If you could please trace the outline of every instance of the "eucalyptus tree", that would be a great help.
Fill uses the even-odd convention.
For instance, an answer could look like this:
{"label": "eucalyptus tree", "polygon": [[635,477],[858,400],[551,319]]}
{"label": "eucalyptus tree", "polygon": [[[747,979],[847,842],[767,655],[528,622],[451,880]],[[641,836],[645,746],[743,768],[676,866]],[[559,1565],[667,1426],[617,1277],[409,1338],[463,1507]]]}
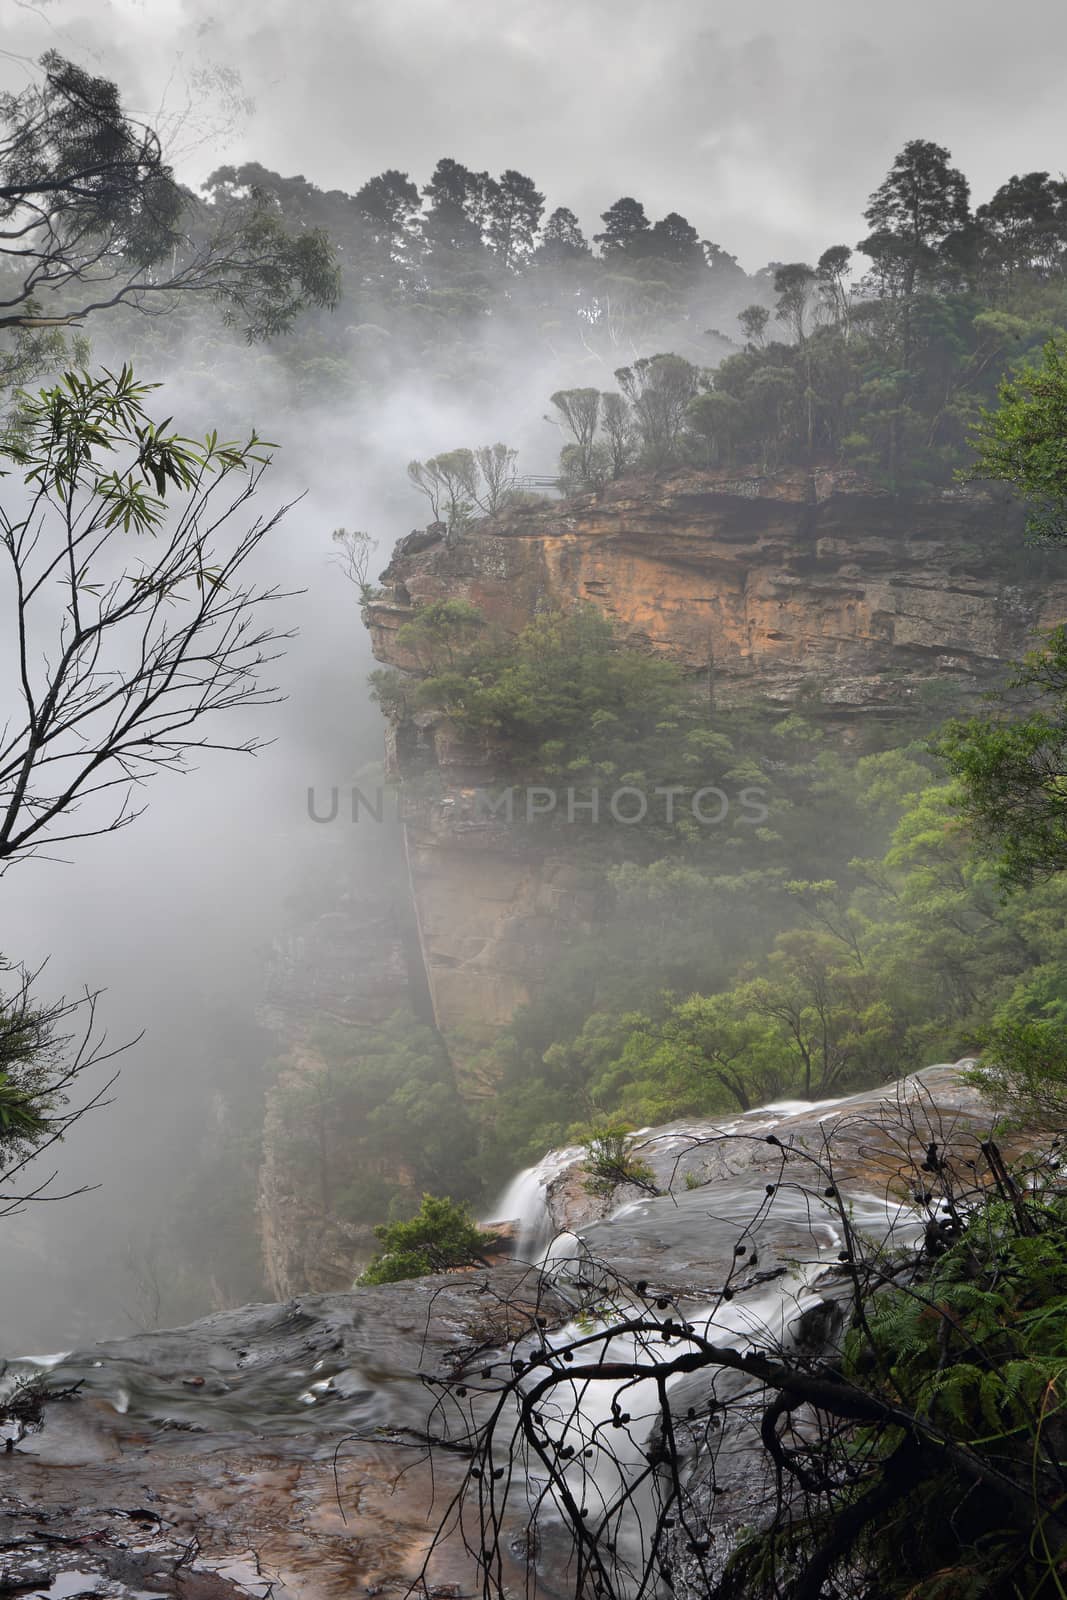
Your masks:
{"label": "eucalyptus tree", "polygon": [[518,452],[502,443],[497,443],[478,448],[474,453],[479,479],[474,498],[476,506],[488,517],[495,516],[502,511],[514,495],[517,481],[515,469]]}
{"label": "eucalyptus tree", "polygon": [[488,186],[486,240],[504,271],[513,271],[525,265],[532,255],[545,202],[544,194],[538,191],[532,179],[513,169],[508,169]]}
{"label": "eucalyptus tree", "polygon": [[41,59],[42,76],[19,93],[0,96],[0,267],[0,328],[37,331],[80,324],[93,312],[125,304],[146,312],[169,310],[184,294],[195,293],[218,300],[251,340],[286,331],[306,305],[333,306],[339,295],[339,277],[327,237],[317,228],[290,235],[271,202],[252,189],[221,217],[176,180],[155,131],[124,112],[117,87],[51,52]]}
{"label": "eucalyptus tree", "polygon": [[407,263],[414,249],[417,223],[421,204],[418,188],[405,172],[389,169],[369,179],[354,196],[355,207],[369,229],[387,264]]}
{"label": "eucalyptus tree", "polygon": [[591,386],[557,391],[549,398],[557,416],[545,418],[571,433],[575,449],[574,468],[579,477],[588,477],[591,457],[600,417],[601,396],[599,391]]}
{"label": "eucalyptus tree", "polygon": [[785,325],[795,343],[803,344],[807,334],[807,319],[816,284],[816,273],[808,263],[797,262],[780,265],[776,270],[774,277],[774,289],[777,297],[775,309],[777,320]]}
{"label": "eucalyptus tree", "polygon": [[738,321],[748,346],[758,349],[762,348],[766,341],[766,333],[771,313],[767,307],[755,303],[744,308],[738,315]]}
{"label": "eucalyptus tree", "polygon": [[702,270],[706,267],[705,257],[698,232],[687,219],[676,212],[671,212],[654,224],[648,235],[648,245],[650,254],[677,267],[693,270]]}
{"label": "eucalyptus tree", "polygon": [[[144,807],[137,799],[158,771],[184,771],[193,752],[207,749],[256,750],[260,741],[235,735],[228,713],[272,702],[278,694],[261,679],[284,639],[263,613],[282,593],[249,580],[249,565],[283,513],[243,517],[269,463],[269,447],[253,433],[244,443],[226,443],[212,432],[196,442],[148,415],[151,390],[127,368],[95,377],[71,372],[53,387],[22,399],[15,430],[0,450],[0,631],[10,675],[4,686],[6,719],[0,728],[0,876],[15,863],[130,825]],[[27,1165],[105,1094],[109,1085],[82,1099],[75,1085],[117,1055],[97,1026],[97,993],[41,1005],[32,994],[36,974],[0,958],[0,1216],[51,1189],[54,1174],[40,1181],[23,1176]]]}
{"label": "eucalyptus tree", "polygon": [[645,459],[651,467],[660,467],[678,458],[688,407],[698,390],[699,370],[682,357],[672,354],[660,354],[638,360],[631,366],[618,369],[615,375],[623,395],[629,403],[635,430],[641,442]]}
{"label": "eucalyptus tree", "polygon": [[161,770],[183,770],[195,749],[256,750],[259,740],[237,740],[217,725],[222,714],[278,698],[261,680],[262,669],[277,658],[281,638],[263,613],[281,591],[259,586],[246,575],[252,559],[284,511],[243,519],[270,461],[270,447],[253,432],[244,443],[224,442],[213,431],[197,442],[148,415],[152,389],[126,368],[96,376],[68,372],[58,384],[22,401],[17,432],[0,453],[6,483],[0,502],[0,606],[7,618],[2,633],[12,642],[14,707],[0,733],[0,873],[13,862],[80,838],[126,827],[144,808],[134,803],[146,780]]}
{"label": "eucalyptus tree", "polygon": [[457,531],[467,522],[476,503],[478,488],[478,466],[473,452],[467,448],[460,448],[439,454],[425,461],[413,460],[408,465],[408,475],[413,485],[428,498],[434,521],[443,521],[451,534]]}
{"label": "eucalyptus tree", "polygon": [[589,259],[591,252],[576,216],[568,207],[558,207],[550,214],[541,231],[541,238],[535,254],[539,262],[557,266]]}
{"label": "eucalyptus tree", "polygon": [[651,232],[651,226],[642,203],[630,197],[622,197],[602,214],[604,232],[594,235],[594,241],[602,246],[604,257],[620,253],[636,255],[647,251]]}
{"label": "eucalyptus tree", "polygon": [[632,463],[635,445],[635,433],[633,419],[629,403],[623,395],[617,392],[607,391],[601,395],[601,418],[604,440],[611,466],[611,476],[618,479]]}
{"label": "eucalyptus tree", "polygon": [[843,244],[829,247],[820,254],[815,271],[819,294],[826,312],[832,322],[841,328],[848,337],[852,297],[848,277],[852,254],[851,249]]}
{"label": "eucalyptus tree", "polygon": [[922,280],[936,274],[940,253],[951,235],[966,226],[970,218],[969,186],[962,172],[951,165],[951,152],[931,141],[917,139],[908,141],[895,159],[887,177],[871,196],[864,216],[872,232],[858,247],[871,258],[884,291],[910,301]]}

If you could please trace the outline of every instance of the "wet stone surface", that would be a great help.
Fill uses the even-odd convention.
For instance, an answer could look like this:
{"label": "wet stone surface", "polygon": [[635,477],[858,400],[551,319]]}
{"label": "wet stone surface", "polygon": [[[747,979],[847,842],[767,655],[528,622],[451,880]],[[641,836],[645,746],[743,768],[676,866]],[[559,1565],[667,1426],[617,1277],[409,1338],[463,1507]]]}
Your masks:
{"label": "wet stone surface", "polygon": [[[906,1250],[919,1225],[908,1204],[923,1151],[931,1138],[966,1155],[990,1129],[991,1115],[952,1067],[936,1067],[889,1090],[818,1106],[765,1108],[727,1123],[684,1124],[642,1133],[642,1155],[671,1194],[616,1196],[614,1215],[595,1221],[576,1161],[579,1151],[544,1162],[513,1187],[526,1212],[515,1220],[530,1256],[545,1222],[568,1229],[550,1249],[546,1277],[517,1261],[474,1272],[224,1312],[185,1328],[144,1334],[60,1356],[9,1362],[0,1369],[0,1401],[35,1374],[53,1390],[78,1389],[0,1443],[0,1594],[217,1600],[405,1594],[425,1570],[424,1600],[454,1600],[478,1591],[481,1577],[460,1533],[434,1545],[435,1535],[466,1475],[463,1435],[493,1394],[478,1376],[516,1337],[542,1348],[565,1341],[583,1295],[605,1273],[651,1315],[682,1315],[734,1341],[794,1340],[832,1298],[845,1220],[882,1238],[890,1228]],[[515,1593],[569,1594],[566,1535],[545,1515],[536,1548],[527,1538],[532,1490],[521,1472],[510,1476],[503,1526],[503,1580]],[[725,1489],[706,1512],[723,1534],[758,1516],[762,1495],[752,1438],[717,1440]],[[708,1416],[715,1379],[697,1373],[672,1395],[672,1411]],[[657,1424],[654,1405],[644,1416],[635,1400],[627,1444],[638,1460]],[[470,1375],[469,1393],[443,1400],[433,1380]],[[572,1426],[594,1430],[611,1397],[602,1394]],[[824,1192],[828,1155],[838,1192]],[[709,1469],[697,1450],[693,1483]]]}
{"label": "wet stone surface", "polygon": [[[49,1585],[64,1571],[95,1576],[79,1593],[178,1593],[201,1600],[234,1592],[261,1594],[260,1573],[276,1595],[332,1596],[405,1590],[421,1570],[431,1539],[464,1472],[464,1458],[442,1447],[431,1462],[424,1441],[428,1429],[445,1439],[460,1417],[429,1416],[436,1396],[422,1378],[448,1374],[464,1351],[504,1342],[528,1327],[526,1274],[503,1266],[486,1272],[233,1310],[182,1329],[140,1335],[44,1362],[9,1362],[0,1383],[6,1389],[39,1371],[53,1389],[81,1384],[76,1398],[45,1406],[42,1427],[28,1431],[0,1461],[0,1592],[59,1595]],[[431,1564],[430,1585],[448,1586],[470,1577],[463,1551],[444,1545]],[[153,1581],[129,1581],[132,1559]]]}

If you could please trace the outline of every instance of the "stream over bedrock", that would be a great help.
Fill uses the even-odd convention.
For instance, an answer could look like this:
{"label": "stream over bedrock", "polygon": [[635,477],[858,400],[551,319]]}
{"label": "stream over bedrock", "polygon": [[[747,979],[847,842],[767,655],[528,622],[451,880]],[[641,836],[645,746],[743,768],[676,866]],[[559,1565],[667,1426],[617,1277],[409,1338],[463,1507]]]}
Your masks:
{"label": "stream over bedrock", "polygon": [[[990,1115],[952,1066],[938,1066],[883,1091],[827,1105],[754,1112],[724,1124],[687,1122],[642,1134],[642,1156],[676,1192],[660,1198],[625,1196],[612,1219],[586,1220],[590,1203],[572,1164],[548,1177],[548,1209],[573,1228],[553,1245],[549,1272],[558,1275],[558,1293],[523,1263],[220,1313],[186,1328],[142,1334],[49,1360],[46,1376],[52,1389],[81,1384],[77,1397],[48,1405],[43,1425],[0,1458],[0,1503],[23,1540],[38,1528],[62,1539],[87,1537],[105,1594],[185,1593],[192,1574],[157,1572],[132,1584],[118,1557],[192,1540],[229,1593],[261,1593],[248,1575],[275,1582],[274,1596],[331,1597],[407,1587],[418,1575],[442,1516],[466,1472],[463,1455],[424,1440],[461,1424],[450,1412],[430,1418],[435,1396],[423,1378],[450,1376],[530,1329],[534,1310],[562,1329],[574,1313],[574,1280],[595,1260],[652,1289],[690,1317],[702,1314],[731,1271],[730,1326],[758,1341],[765,1326],[778,1333],[806,1305],[813,1273],[834,1262],[841,1245],[837,1202],[816,1203],[786,1184],[769,1200],[783,1157],[768,1131],[795,1148],[800,1166],[832,1149],[836,1178],[857,1224],[874,1231],[913,1225],[899,1203],[906,1196],[909,1156],[930,1140],[973,1140],[989,1129]],[[439,1595],[469,1592],[474,1572],[460,1541],[451,1538],[432,1553],[427,1579]],[[541,1592],[567,1594],[563,1546],[547,1552],[537,1575]],[[524,1507],[516,1504],[505,1574],[515,1585],[528,1582],[518,1534]],[[5,1388],[45,1363],[11,1362],[0,1381]],[[44,1572],[64,1570],[51,1556]]]}

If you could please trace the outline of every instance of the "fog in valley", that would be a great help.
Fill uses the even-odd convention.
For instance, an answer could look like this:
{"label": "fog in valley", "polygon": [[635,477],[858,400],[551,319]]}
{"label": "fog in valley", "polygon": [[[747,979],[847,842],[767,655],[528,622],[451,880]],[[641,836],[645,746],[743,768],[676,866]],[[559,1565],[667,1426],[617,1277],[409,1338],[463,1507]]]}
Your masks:
{"label": "fog in valley", "polygon": [[1067,1131],[1067,174],[1062,111],[1067,11],[1046,1],[742,6],[682,0],[8,0],[0,9],[0,1442],[0,1593],[117,1600],[341,1600],[352,1593],[569,1600],[895,1600],[1062,1595],[1067,1217],[1061,1154]]}
{"label": "fog in valley", "polygon": [[[292,909],[310,883],[326,908],[345,884],[382,870],[375,824],[318,826],[309,819],[306,792],[381,774],[382,721],[364,686],[373,659],[330,534],[340,525],[372,533],[377,572],[397,537],[427,517],[403,470],[410,457],[499,437],[519,449],[521,473],[551,475],[560,438],[543,417],[549,393],[574,383],[607,381],[614,363],[657,353],[666,330],[655,314],[608,346],[568,328],[546,340],[521,307],[505,334],[468,327],[465,360],[446,377],[396,360],[337,403],[279,358],[288,337],[250,352],[217,322],[209,336],[170,330],[136,362],[141,376],[165,383],[161,404],[191,429],[259,430],[280,446],[257,509],[294,502],[258,559],[264,578],[296,593],[280,605],[295,636],[273,673],[283,698],[226,733],[272,741],[257,757],[205,754],[186,777],[161,774],[143,794],[147,812],[128,831],[64,848],[61,860],[21,863],[4,877],[2,948],[42,974],[38,988],[50,995],[103,988],[100,1017],[113,1044],[136,1037],[104,1106],[75,1127],[55,1155],[55,1194],[88,1187],[75,1201],[31,1206],[0,1234],[7,1338],[46,1347],[122,1331],[137,1322],[176,1197],[218,1110],[213,1089],[216,1050],[246,1052],[248,1073],[263,1069],[258,1022],[274,944],[303,913]],[[657,211],[680,210],[749,270],[856,235],[862,198],[894,146],[916,128],[949,141],[980,192],[1009,170],[1049,161],[1059,134],[1059,76],[1049,33],[1067,25],[1039,4],[1042,28],[1018,27],[1011,63],[1000,52],[1002,22],[962,6],[898,6],[890,25],[835,2],[804,14],[773,4],[756,20],[731,7],[539,4],[505,20],[492,0],[461,7],[429,0],[312,7],[124,0],[19,0],[0,19],[3,82],[18,93],[48,48],[118,82],[128,108],[160,128],[181,178],[197,185],[219,164],[249,161],[351,192],[384,166],[408,169],[420,184],[443,152],[480,167],[520,166],[593,232],[598,213],[617,192],[654,196]],[[693,321],[731,333],[739,296],[734,284],[691,310],[686,354],[714,362],[723,345]],[[88,327],[94,362],[121,362],[130,313],[99,314]],[[353,319],[344,299],[334,313],[315,313],[327,345]]]}
{"label": "fog in valley", "polygon": [[[367,814],[355,825],[345,804],[334,823],[315,823],[309,813],[326,814],[334,787],[345,796],[359,783],[372,798],[382,778],[382,721],[365,688],[373,663],[353,586],[344,575],[332,531],[343,526],[374,530],[373,573],[386,563],[394,538],[426,519],[404,473],[414,438],[428,454],[459,439],[504,433],[527,444],[523,462],[551,470],[556,437],[527,404],[553,377],[526,371],[510,396],[457,395],[451,404],[408,386],[340,414],[291,395],[269,358],[257,368],[257,389],[246,388],[243,351],[225,344],[206,396],[202,377],[183,374],[180,351],[164,377],[167,408],[194,431],[210,424],[234,433],[256,426],[279,447],[254,511],[290,506],[268,549],[261,550],[257,576],[288,591],[279,625],[295,632],[271,673],[281,699],[265,709],[232,714],[225,738],[267,741],[255,755],[204,752],[185,775],[161,773],[138,798],[146,811],[128,831],[74,844],[3,878],[6,942],[32,970],[47,962],[36,988],[49,996],[103,989],[99,1018],[112,1045],[138,1040],[122,1058],[105,1103],[72,1129],[49,1167],[49,1154],[32,1170],[38,1183],[58,1172],[45,1197],[89,1190],[73,1200],[28,1206],[0,1238],[7,1324],[18,1347],[39,1349],[120,1334],[139,1324],[168,1258],[161,1244],[176,1196],[186,1192],[190,1162],[218,1113],[214,1082],[217,1052],[235,1053],[247,1073],[262,1071],[265,1036],[257,1031],[275,944],[306,915],[306,895],[326,909],[365,878],[382,879],[380,824]],[[96,360],[120,361],[105,334],[93,342]],[[173,1307],[185,1315],[203,1309],[194,1294]],[[393,839],[386,872],[399,866]]]}

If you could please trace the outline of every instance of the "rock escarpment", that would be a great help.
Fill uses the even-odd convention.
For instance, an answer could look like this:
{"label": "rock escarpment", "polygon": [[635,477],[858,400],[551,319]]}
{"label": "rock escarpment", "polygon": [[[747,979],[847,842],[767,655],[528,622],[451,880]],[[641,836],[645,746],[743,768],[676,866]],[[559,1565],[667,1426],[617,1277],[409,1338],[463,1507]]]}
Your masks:
{"label": "rock escarpment", "polygon": [[[401,670],[418,666],[398,636],[419,606],[444,598],[468,600],[504,630],[518,631],[544,606],[568,611],[585,602],[605,613],[630,645],[668,657],[704,680],[716,706],[804,707],[848,735],[861,716],[932,716],[973,700],[1030,647],[1036,634],[1067,618],[1067,560],[1023,548],[1018,513],[987,494],[963,489],[909,497],[892,496],[840,470],[743,478],[708,472],[620,482],[599,496],[517,509],[450,540],[430,531],[402,540],[365,615],[377,659]],[[439,783],[431,799],[424,784],[407,809],[407,846],[413,895],[436,1019],[445,1032],[469,1042],[490,1034],[538,991],[545,968],[566,936],[596,933],[601,913],[601,885],[557,841],[504,827],[479,811],[476,791],[495,781],[502,752],[461,739],[446,720],[418,715],[389,729],[389,760],[393,775],[404,780],[432,768]]]}
{"label": "rock escarpment", "polygon": [[377,658],[398,667],[413,666],[395,636],[416,606],[441,597],[470,599],[489,618],[515,631],[545,604],[567,610],[588,601],[614,620],[626,640],[713,676],[716,699],[724,704],[764,702],[789,706],[806,693],[841,711],[899,709],[935,682],[971,693],[1027,648],[1034,633],[1067,616],[1067,564],[1020,550],[1018,514],[990,495],[964,489],[904,498],[881,491],[845,472],[829,471],[741,479],[711,472],[623,482],[599,496],[520,510],[475,526],[459,539],[397,552],[382,578],[388,593],[368,606],[367,618]]}

